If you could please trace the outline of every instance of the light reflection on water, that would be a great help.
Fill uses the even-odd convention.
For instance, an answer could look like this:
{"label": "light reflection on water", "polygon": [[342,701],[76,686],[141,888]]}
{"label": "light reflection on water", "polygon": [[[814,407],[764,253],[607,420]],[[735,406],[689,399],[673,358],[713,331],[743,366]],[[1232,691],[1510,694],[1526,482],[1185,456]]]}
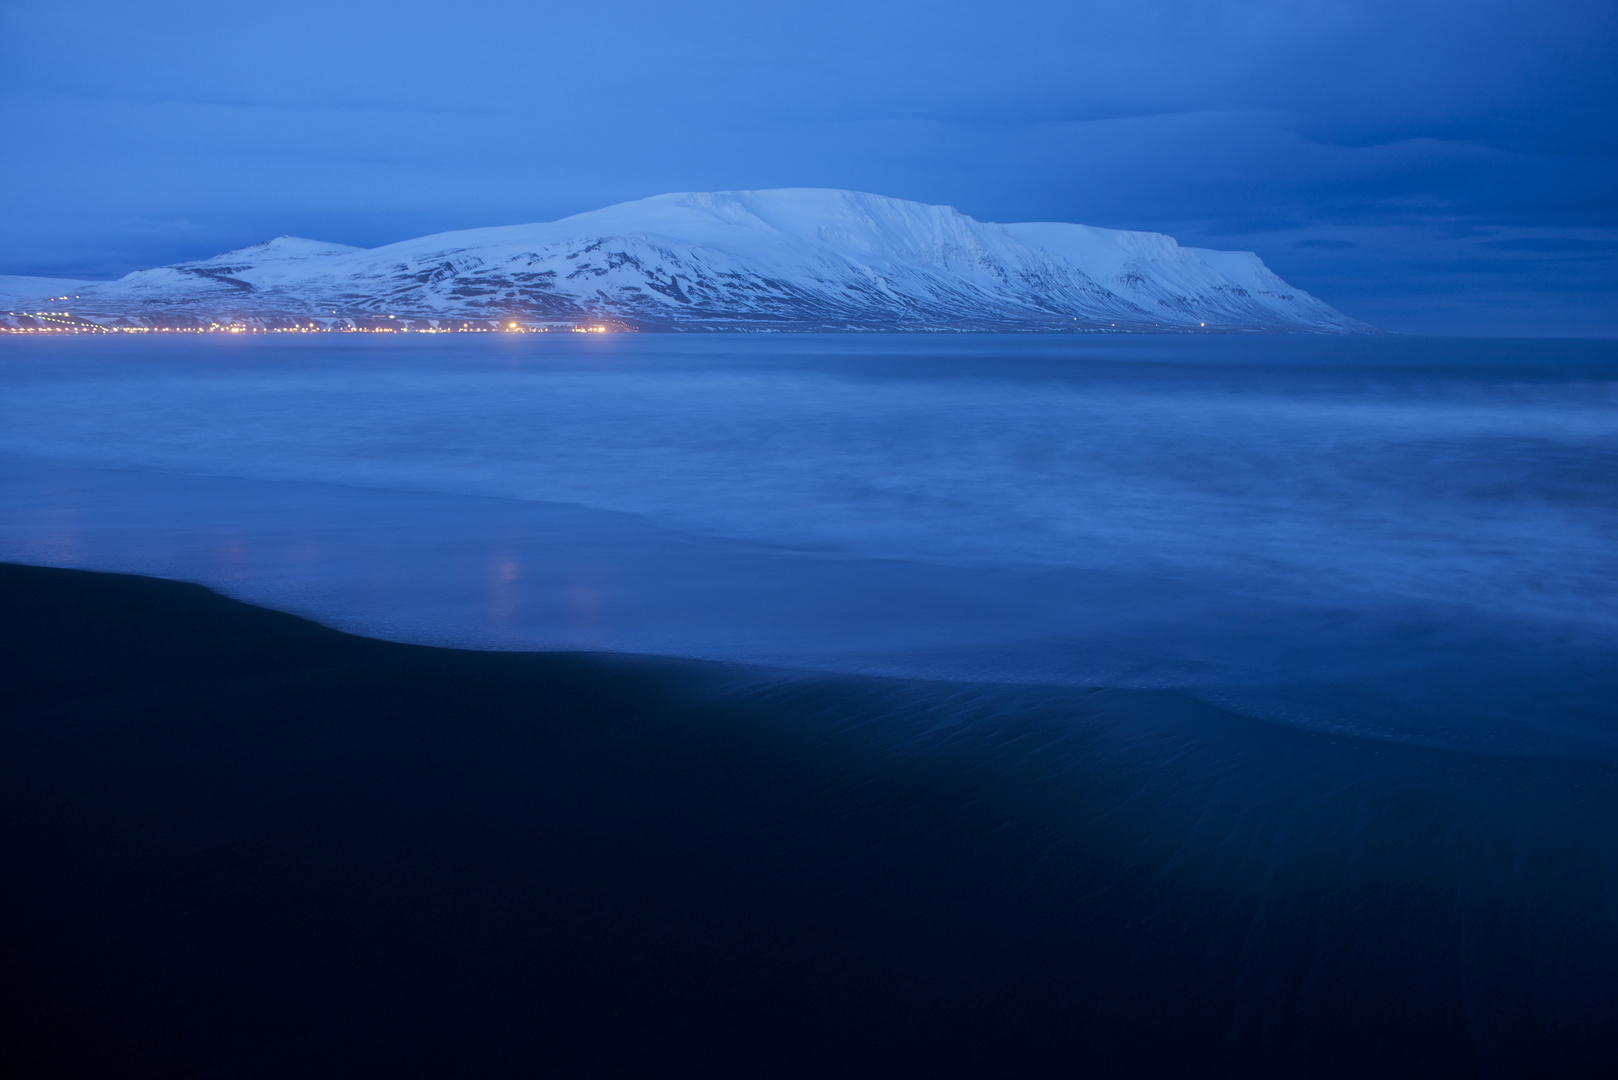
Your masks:
{"label": "light reflection on water", "polygon": [[1545,753],[1618,754],[1613,648],[1618,619],[1618,353],[1608,344],[1284,339],[757,338],[644,336],[571,340],[8,342],[0,357],[0,452],[5,454],[0,556],[26,561],[168,574],[369,634],[482,647],[623,649],[926,677],[1180,687],[1276,720],[1443,745]]}

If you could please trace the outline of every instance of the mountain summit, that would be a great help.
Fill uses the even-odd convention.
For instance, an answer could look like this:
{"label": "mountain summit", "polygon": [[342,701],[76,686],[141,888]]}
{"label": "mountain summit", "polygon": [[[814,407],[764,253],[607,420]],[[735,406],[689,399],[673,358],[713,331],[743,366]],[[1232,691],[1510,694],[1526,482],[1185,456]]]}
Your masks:
{"label": "mountain summit", "polygon": [[372,323],[386,317],[416,325],[461,326],[520,320],[526,325],[556,325],[603,319],[646,330],[793,330],[1297,331],[1339,333],[1371,329],[1279,279],[1255,254],[1182,247],[1170,236],[1061,223],[985,224],[952,209],[839,189],[780,189],[767,191],[667,194],[568,217],[554,222],[448,232],[367,250],[286,236],[209,259],[131,273],[119,281],[77,285],[72,315],[103,324],[178,326],[230,322],[264,325]]}

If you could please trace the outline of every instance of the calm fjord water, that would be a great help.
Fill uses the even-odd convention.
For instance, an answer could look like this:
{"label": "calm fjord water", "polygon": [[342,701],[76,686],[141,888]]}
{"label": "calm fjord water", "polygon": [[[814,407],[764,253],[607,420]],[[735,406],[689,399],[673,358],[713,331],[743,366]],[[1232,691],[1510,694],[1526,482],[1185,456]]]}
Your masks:
{"label": "calm fjord water", "polygon": [[1618,347],[1608,343],[1448,341],[1414,339],[535,335],[530,336],[0,340],[0,560],[173,576],[366,635],[496,649],[593,649],[760,662],[844,672],[994,682],[1177,689],[1272,722],[1446,748],[1547,756],[1618,758]]}

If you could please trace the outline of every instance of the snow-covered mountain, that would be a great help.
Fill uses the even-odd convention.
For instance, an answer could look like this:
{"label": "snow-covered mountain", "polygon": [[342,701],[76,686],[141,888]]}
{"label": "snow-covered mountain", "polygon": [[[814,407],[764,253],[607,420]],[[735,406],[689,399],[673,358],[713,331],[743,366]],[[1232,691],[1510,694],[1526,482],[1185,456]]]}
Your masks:
{"label": "snow-covered mountain", "polygon": [[567,325],[604,319],[646,330],[1234,330],[1354,332],[1370,329],[1275,276],[1255,254],[1181,247],[1171,236],[1058,223],[981,223],[952,209],[838,189],[664,194],[545,223],[443,233],[368,250],[286,236],[209,259],[136,272],[114,282],[49,285],[37,298],[73,293],[55,306],[94,323],[174,326],[234,322],[256,325],[369,325],[392,317],[394,325]]}
{"label": "snow-covered mountain", "polygon": [[[74,294],[89,286],[104,283],[34,276],[0,275],[0,308],[10,308],[19,305],[32,305],[72,299]],[[55,304],[59,309],[63,304]]]}

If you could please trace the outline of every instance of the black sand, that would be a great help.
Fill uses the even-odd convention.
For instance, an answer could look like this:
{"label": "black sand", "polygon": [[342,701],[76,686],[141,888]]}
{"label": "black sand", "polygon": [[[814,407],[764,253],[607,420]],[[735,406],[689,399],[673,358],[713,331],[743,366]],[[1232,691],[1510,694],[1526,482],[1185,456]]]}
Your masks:
{"label": "black sand", "polygon": [[1019,1076],[1618,1076],[1618,767],[1596,763],[1495,759],[1335,739],[1261,724],[1165,693],[1089,693],[810,677],[705,664],[612,657],[459,652],[366,641],[170,581],[0,565],[4,884],[0,886],[1,1071],[12,1077]]}

